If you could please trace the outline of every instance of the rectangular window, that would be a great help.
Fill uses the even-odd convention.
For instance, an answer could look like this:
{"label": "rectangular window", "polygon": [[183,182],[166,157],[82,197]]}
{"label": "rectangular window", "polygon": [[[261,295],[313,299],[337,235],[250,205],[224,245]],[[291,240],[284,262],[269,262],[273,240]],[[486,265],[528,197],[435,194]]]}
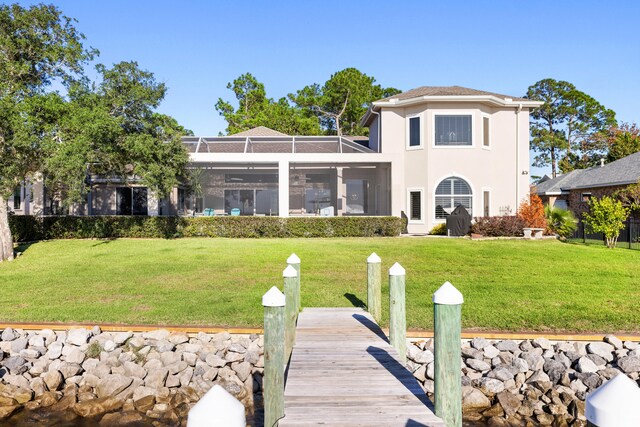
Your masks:
{"label": "rectangular window", "polygon": [[21,187],[17,187],[14,192],[13,201],[13,209],[16,210],[20,210],[21,208],[21,200],[22,202],[21,193]]}
{"label": "rectangular window", "polygon": [[485,217],[491,216],[490,215],[490,192],[488,191],[483,191],[483,213]]}
{"label": "rectangular window", "polygon": [[147,187],[118,187],[116,190],[116,215],[148,215],[147,194]]}
{"label": "rectangular window", "polygon": [[409,147],[417,147],[421,146],[420,123],[420,117],[410,117],[409,120]]}
{"label": "rectangular window", "polygon": [[472,146],[472,115],[435,115],[435,146]]}
{"label": "rectangular window", "polygon": [[409,221],[422,221],[422,191],[410,191],[409,195],[409,199],[410,204],[409,209]]}
{"label": "rectangular window", "polygon": [[346,214],[368,214],[368,180],[360,179],[346,179]]}
{"label": "rectangular window", "polygon": [[581,196],[581,201],[586,203],[590,200],[592,196],[591,193],[582,193]]}
{"label": "rectangular window", "polygon": [[483,147],[490,147],[490,124],[489,117],[483,117]]}

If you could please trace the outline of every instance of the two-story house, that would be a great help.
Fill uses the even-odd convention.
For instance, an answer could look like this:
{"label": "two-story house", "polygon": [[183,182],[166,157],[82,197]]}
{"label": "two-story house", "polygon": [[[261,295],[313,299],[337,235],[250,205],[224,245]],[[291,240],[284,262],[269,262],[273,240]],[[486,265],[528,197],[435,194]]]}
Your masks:
{"label": "two-story house", "polygon": [[140,214],[144,215],[209,214],[273,215],[284,216],[306,215],[390,215],[407,217],[409,233],[426,233],[437,224],[445,221],[447,215],[458,205],[462,205],[474,216],[513,214],[529,190],[529,111],[542,103],[535,101],[453,86],[449,87],[421,87],[375,102],[361,121],[370,129],[370,137],[344,136],[290,136],[262,127],[224,137],[184,137],[183,142],[190,153],[191,167],[197,170],[198,191],[189,191],[187,187],[176,188],[168,198],[161,201],[143,187],[95,181],[85,206],[77,208],[74,212],[95,215]]}

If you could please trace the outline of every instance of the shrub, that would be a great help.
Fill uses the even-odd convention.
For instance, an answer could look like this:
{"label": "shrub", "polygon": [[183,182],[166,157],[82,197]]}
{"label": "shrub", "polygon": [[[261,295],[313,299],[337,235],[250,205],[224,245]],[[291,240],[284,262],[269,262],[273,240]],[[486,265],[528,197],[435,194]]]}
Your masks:
{"label": "shrub", "polygon": [[556,234],[562,238],[568,238],[577,230],[577,220],[571,211],[547,205],[545,205],[545,216],[547,223],[547,234]]}
{"label": "shrub", "polygon": [[46,239],[121,238],[165,238],[188,237],[267,238],[292,237],[352,237],[397,236],[402,232],[403,220],[397,217],[294,217],[290,218],[270,217],[201,217],[192,218],[170,217],[116,216],[97,216],[91,217],[73,216],[40,217],[24,216],[12,216],[10,222],[15,241],[25,241]]}
{"label": "shrub", "polygon": [[546,229],[547,226],[544,207],[541,200],[538,195],[532,192],[527,199],[523,200],[519,207],[517,215],[524,223],[526,227]]}
{"label": "shrub", "polygon": [[606,240],[606,244],[608,248],[615,248],[620,231],[625,227],[624,223],[629,213],[628,209],[623,206],[622,202],[607,196],[598,199],[594,198],[589,201],[589,212],[584,213],[584,218],[587,230],[596,233],[603,233]]}
{"label": "shrub", "polygon": [[431,235],[447,235],[447,232],[446,223],[442,223],[433,227],[429,233]]}
{"label": "shrub", "polygon": [[479,234],[491,237],[500,237],[523,236],[523,228],[526,226],[524,221],[519,216],[494,216],[492,217],[476,217],[474,223],[471,228],[472,233]]}

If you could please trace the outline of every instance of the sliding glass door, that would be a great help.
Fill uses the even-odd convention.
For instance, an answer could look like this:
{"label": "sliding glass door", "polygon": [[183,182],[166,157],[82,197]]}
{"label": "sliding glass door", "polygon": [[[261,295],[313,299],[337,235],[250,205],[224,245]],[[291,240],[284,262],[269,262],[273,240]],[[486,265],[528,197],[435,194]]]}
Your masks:
{"label": "sliding glass door", "polygon": [[230,213],[233,208],[240,209],[241,215],[252,215],[256,214],[267,215],[277,215],[278,211],[278,189],[248,189],[236,190],[224,190],[225,208],[225,212]]}

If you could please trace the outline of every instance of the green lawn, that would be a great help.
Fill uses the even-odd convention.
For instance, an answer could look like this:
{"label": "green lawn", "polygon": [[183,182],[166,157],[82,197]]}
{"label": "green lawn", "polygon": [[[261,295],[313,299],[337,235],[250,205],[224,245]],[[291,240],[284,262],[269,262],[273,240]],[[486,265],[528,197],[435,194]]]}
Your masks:
{"label": "green lawn", "polygon": [[[116,240],[112,241],[80,240],[42,242],[21,248],[24,254],[13,263],[0,263],[0,321],[48,321],[145,324],[178,324],[220,326],[261,326],[263,313],[259,297],[272,286],[282,286],[281,273],[288,255],[295,251],[302,260],[302,302],[304,306],[350,306],[356,300],[366,301],[366,258],[373,250],[383,258],[383,278],[393,262],[399,261],[407,270],[408,328],[432,329],[432,293],[447,279],[464,294],[463,327],[494,330],[527,331],[640,332],[640,251],[636,251],[560,243],[555,241],[473,241],[456,239],[402,238],[349,239],[242,239]],[[386,325],[388,288],[383,288],[383,306]]]}

